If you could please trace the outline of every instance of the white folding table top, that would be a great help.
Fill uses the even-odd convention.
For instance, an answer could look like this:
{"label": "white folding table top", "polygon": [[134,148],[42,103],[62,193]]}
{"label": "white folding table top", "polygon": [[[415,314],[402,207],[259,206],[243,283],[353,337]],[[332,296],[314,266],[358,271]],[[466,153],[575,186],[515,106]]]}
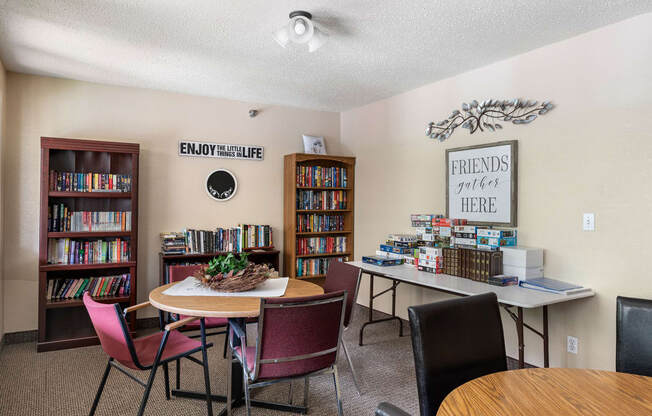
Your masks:
{"label": "white folding table top", "polygon": [[446,274],[435,274],[419,271],[414,265],[384,266],[377,266],[359,261],[346,262],[362,269],[377,276],[383,276],[398,281],[462,295],[473,295],[491,292],[496,293],[499,303],[524,308],[534,308],[557,303],[594,296],[596,294],[591,290],[569,295],[549,293],[520,287],[515,285],[502,287]]}

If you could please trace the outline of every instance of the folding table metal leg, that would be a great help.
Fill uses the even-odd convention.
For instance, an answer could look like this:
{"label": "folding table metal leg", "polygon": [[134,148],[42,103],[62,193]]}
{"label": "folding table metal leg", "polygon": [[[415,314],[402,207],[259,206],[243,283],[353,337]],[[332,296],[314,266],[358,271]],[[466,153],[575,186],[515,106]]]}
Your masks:
{"label": "folding table metal leg", "polygon": [[517,307],[517,335],[518,339],[519,361],[519,368],[521,369],[525,367],[524,362],[524,332],[523,311],[522,307]]}
{"label": "folding table metal leg", "polygon": [[[400,282],[392,280],[392,287],[374,295],[374,275],[371,273],[367,273],[370,277],[369,302],[369,320],[363,324],[360,330],[359,345],[363,347],[363,340],[364,330],[368,324],[369,325],[394,320],[398,320],[399,324],[399,336],[403,337],[403,322],[400,318],[396,316],[396,288]],[[392,292],[392,316],[388,318],[384,318],[375,320],[373,318],[373,302],[375,298],[384,294],[391,290]]]}
{"label": "folding table metal leg", "polygon": [[543,319],[543,340],[544,362],[544,367],[547,368],[549,367],[549,344],[548,321],[548,306],[544,305],[542,308]]}

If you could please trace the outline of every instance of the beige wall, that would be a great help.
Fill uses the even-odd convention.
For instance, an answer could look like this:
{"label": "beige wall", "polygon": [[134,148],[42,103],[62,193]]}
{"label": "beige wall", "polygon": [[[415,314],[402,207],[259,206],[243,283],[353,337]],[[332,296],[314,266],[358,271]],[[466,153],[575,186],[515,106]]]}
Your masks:
{"label": "beige wall", "polygon": [[[6,92],[6,75],[4,67],[0,60],[0,236],[4,237],[3,224],[3,202],[4,188],[3,184],[4,172],[4,166],[3,162],[4,156],[4,148],[5,142],[4,138],[5,120],[5,110],[6,102],[5,98]],[[2,348],[3,338],[5,331],[4,322],[4,283],[2,266],[3,254],[4,238],[0,239],[0,351]]]}
{"label": "beige wall", "polygon": [[[598,293],[594,298],[551,307],[551,365],[613,369],[615,357],[615,297],[621,295],[652,298],[652,276],[649,265],[650,231],[652,227],[652,134],[648,122],[652,113],[652,14],[647,14],[350,111],[341,115],[342,145],[357,157],[356,196],[356,253],[360,255],[372,253],[388,232],[408,231],[410,213],[441,213],[445,211],[445,149],[509,139],[519,139],[518,217],[519,243],[545,248],[545,268],[547,276],[588,285]],[[526,126],[507,126],[500,132],[469,135],[467,129],[454,133],[448,142],[442,144],[426,138],[424,132],[427,122],[441,120],[464,101],[514,98],[551,99],[558,107]],[[399,288],[399,312],[406,318],[406,306],[434,301],[443,297],[432,291],[405,286]],[[526,361],[542,366],[542,349],[538,337],[528,334],[526,338]],[[517,357],[516,336],[513,321],[504,318],[508,355]],[[584,212],[595,212],[597,231],[588,233],[581,230],[581,217]],[[579,355],[566,354],[566,335],[579,336]],[[541,311],[526,312],[526,319],[540,329]],[[365,281],[359,301],[366,303],[368,288]],[[390,297],[386,296],[381,309],[388,310]],[[388,329],[388,338],[395,333]]]}
{"label": "beige wall", "polygon": [[[141,144],[140,166],[138,300],[145,301],[148,292],[158,284],[157,254],[160,248],[159,232],[192,227],[210,229],[220,225],[229,226],[243,222],[273,225],[276,247],[282,247],[282,155],[303,150],[301,133],[325,136],[329,152],[339,153],[339,114],[274,106],[257,106],[253,104],[140,89],[116,87],[68,80],[9,73],[7,77],[7,113],[5,197],[5,279],[5,310],[10,311],[5,320],[5,330],[9,332],[37,329],[38,216],[39,196],[40,136],[83,138],[136,142]],[[197,139],[222,143],[265,145],[264,162],[214,159],[184,158],[177,156],[178,139]],[[208,173],[219,166],[233,171],[239,182],[238,194],[230,201],[222,203],[209,199],[202,185]],[[248,117],[249,108],[261,108],[261,113],[254,120]]]}

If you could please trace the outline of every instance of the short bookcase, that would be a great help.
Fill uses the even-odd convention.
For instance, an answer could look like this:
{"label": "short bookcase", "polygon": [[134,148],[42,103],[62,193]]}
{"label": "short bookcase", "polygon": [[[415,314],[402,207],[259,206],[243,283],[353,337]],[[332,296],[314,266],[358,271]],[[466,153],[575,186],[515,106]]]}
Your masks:
{"label": "short bookcase", "polygon": [[[100,302],[119,303],[124,307],[136,304],[137,282],[138,211],[138,179],[139,145],[128,143],[41,137],[41,181],[39,252],[38,332],[37,351],[48,351],[97,344],[98,340],[81,298],[56,301],[47,299],[48,281],[52,279],[73,278],[85,278],[130,273],[130,295],[97,298]],[[48,264],[48,242],[49,238],[69,238],[81,241],[90,241],[119,238],[130,242],[129,260],[121,263],[65,264]],[[131,231],[54,232],[48,231],[48,205],[62,203],[74,211],[131,211]],[[131,175],[131,192],[75,192],[50,190],[50,171]],[[128,322],[131,331],[135,329],[135,314],[130,314]]]}

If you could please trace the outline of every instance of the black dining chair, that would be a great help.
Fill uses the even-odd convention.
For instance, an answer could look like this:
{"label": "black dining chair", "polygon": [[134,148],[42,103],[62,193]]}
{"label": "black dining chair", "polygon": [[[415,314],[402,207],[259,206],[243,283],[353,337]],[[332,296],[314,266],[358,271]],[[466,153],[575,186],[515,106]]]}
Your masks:
{"label": "black dining chair", "polygon": [[[440,405],[448,394],[459,386],[473,379],[489,374],[507,370],[507,366],[503,331],[498,302],[494,292],[442,301],[408,308],[416,373],[420,412],[420,416],[431,416],[436,414]],[[405,412],[387,403],[381,403],[376,411],[377,416],[404,416]]]}
{"label": "black dining chair", "polygon": [[652,376],[652,300],[624,297],[618,296],[617,301],[617,326],[616,349],[616,371],[646,376]]}

